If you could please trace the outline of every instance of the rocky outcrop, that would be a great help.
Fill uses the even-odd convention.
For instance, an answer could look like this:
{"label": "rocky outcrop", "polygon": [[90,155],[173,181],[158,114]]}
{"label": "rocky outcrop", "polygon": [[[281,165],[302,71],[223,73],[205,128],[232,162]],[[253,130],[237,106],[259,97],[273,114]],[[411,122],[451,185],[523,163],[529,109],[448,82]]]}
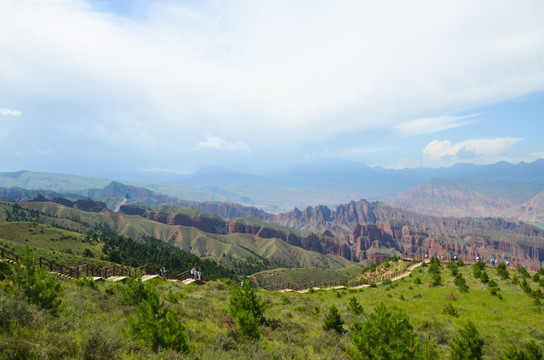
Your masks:
{"label": "rocky outcrop", "polygon": [[507,260],[515,264],[524,265],[534,268],[539,268],[544,260],[544,238],[528,238],[521,236],[507,238],[496,233],[483,231],[472,231],[460,236],[432,235],[426,232],[393,222],[385,221],[379,221],[375,224],[357,225],[353,231],[354,245],[353,260],[360,261],[374,257],[382,249],[393,249],[402,254],[413,256],[430,256],[443,257],[448,259],[455,255],[459,258],[472,260],[478,257],[485,259],[494,259]]}
{"label": "rocky outcrop", "polygon": [[249,223],[241,219],[234,219],[227,222],[227,233],[234,233],[251,234],[263,238],[276,238],[284,241],[291,245],[297,246],[307,250],[315,251],[324,254],[333,254],[342,256],[347,259],[351,259],[351,248],[346,244],[340,244],[334,237],[323,234],[317,234],[310,232],[303,232],[298,234],[286,228],[278,228],[277,225],[267,226],[266,223]]}
{"label": "rocky outcrop", "polygon": [[519,220],[531,223],[538,224],[544,224],[544,192],[541,192],[528,201],[522,204],[510,212],[509,211],[508,216]]}
{"label": "rocky outcrop", "polygon": [[52,202],[60,204],[69,207],[89,212],[99,212],[107,210],[106,205],[102,202],[92,200],[88,198],[80,199],[74,202],[69,200],[62,197],[55,197],[52,199],[48,199],[39,193],[37,196],[29,201],[34,202]]}

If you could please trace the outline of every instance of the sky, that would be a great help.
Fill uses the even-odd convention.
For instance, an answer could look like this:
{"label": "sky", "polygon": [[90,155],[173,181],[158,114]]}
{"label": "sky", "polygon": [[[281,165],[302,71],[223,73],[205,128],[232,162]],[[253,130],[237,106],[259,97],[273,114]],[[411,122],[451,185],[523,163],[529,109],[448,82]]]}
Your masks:
{"label": "sky", "polygon": [[321,159],[345,159],[388,168],[441,167],[459,163],[530,162],[544,157],[544,5],[543,1],[298,1],[46,0],[1,0],[0,5],[0,171],[29,170],[100,176],[119,171],[189,173],[205,167],[218,167],[258,174],[275,171]]}

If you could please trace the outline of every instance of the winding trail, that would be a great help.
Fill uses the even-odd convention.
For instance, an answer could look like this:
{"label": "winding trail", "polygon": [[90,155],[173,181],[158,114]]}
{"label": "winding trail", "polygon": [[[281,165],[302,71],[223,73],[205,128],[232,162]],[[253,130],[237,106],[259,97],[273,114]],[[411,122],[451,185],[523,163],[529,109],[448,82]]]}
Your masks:
{"label": "winding trail", "polygon": [[[409,276],[414,269],[422,265],[423,262],[419,262],[409,266],[405,269],[403,273],[395,277],[391,278],[391,281],[395,281],[403,278]],[[370,287],[369,283],[351,287],[341,286],[336,286],[332,287],[322,288],[315,287],[314,290],[323,290],[346,289],[360,289],[366,287]],[[309,287],[308,289],[305,289],[297,291],[292,289],[284,289],[278,291],[280,292],[290,292],[305,293],[310,291]],[[431,262],[428,259],[424,261],[426,263]],[[376,284],[382,284],[380,282]]]}

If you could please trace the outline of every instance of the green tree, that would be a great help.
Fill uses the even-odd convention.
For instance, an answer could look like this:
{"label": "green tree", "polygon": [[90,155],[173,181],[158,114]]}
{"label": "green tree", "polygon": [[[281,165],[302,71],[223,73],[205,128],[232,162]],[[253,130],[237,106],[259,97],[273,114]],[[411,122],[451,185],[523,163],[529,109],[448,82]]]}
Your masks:
{"label": "green tree", "polygon": [[525,350],[519,349],[516,345],[512,344],[510,346],[504,354],[500,359],[503,360],[542,360],[544,357],[544,355],[541,349],[535,341],[531,340],[530,342],[525,345]]}
{"label": "green tree", "polygon": [[59,281],[54,277],[49,275],[46,270],[40,268],[35,263],[35,253],[27,244],[20,258],[20,264],[13,264],[13,274],[7,277],[8,287],[12,289],[18,288],[22,290],[29,302],[36,304],[42,308],[51,311],[54,315],[58,312],[61,301],[59,297],[61,286]]}
{"label": "green tree", "polygon": [[187,341],[187,336],[185,333],[185,326],[181,323],[178,315],[175,311],[164,309],[164,302],[160,301],[158,292],[153,288],[146,300],[141,300],[133,315],[128,319],[129,325],[129,329],[135,338],[141,341],[146,345],[152,347],[155,352],[168,348],[176,351],[185,353],[189,351],[189,347]]}
{"label": "green tree", "polygon": [[480,279],[482,283],[486,284],[490,281],[488,273],[484,270],[485,271],[481,271],[480,275]]}
{"label": "green tree", "polygon": [[126,305],[139,305],[143,301],[149,299],[153,295],[154,289],[151,285],[143,283],[140,278],[136,280],[131,278],[127,278],[125,284],[120,289],[121,296],[120,297],[120,303]]}
{"label": "green tree", "polygon": [[486,266],[484,262],[480,260],[473,265],[473,274],[475,278],[480,278],[482,271],[484,271]]}
{"label": "green tree", "polygon": [[369,317],[367,321],[354,332],[353,337],[353,342],[355,346],[351,354],[353,358],[369,360],[378,359],[437,359],[436,351],[434,351],[432,343],[428,343],[424,348],[422,348],[417,336],[405,313],[401,310],[395,307],[390,310],[383,304],[380,304]]}
{"label": "green tree", "polygon": [[439,286],[440,286],[444,283],[442,283],[442,279],[439,273],[434,273],[432,276],[432,284],[434,287]]}
{"label": "green tree", "polygon": [[261,298],[257,296],[255,288],[252,285],[250,280],[246,278],[243,282],[242,286],[235,285],[232,289],[230,300],[230,312],[236,321],[239,332],[242,336],[253,339],[256,339],[260,337],[259,324],[263,324],[267,321],[264,316],[265,304]]}
{"label": "green tree", "polygon": [[350,298],[348,309],[349,307],[350,312],[355,315],[360,315],[364,314],[364,309],[360,303],[357,300],[355,296],[354,296]]}
{"label": "green tree", "polygon": [[530,277],[530,275],[526,268],[524,267],[519,267],[518,266],[517,271],[523,279],[526,279]]}
{"label": "green tree", "polygon": [[336,306],[332,305],[329,310],[329,312],[325,317],[323,326],[324,330],[329,331],[334,331],[340,335],[346,332],[343,326],[344,323],[340,315]]}
{"label": "green tree", "polygon": [[483,345],[484,347],[484,340],[480,336],[478,331],[473,323],[469,321],[459,332],[458,336],[454,338],[450,344],[451,352],[451,360],[478,360],[483,358],[484,352]]}
{"label": "green tree", "polygon": [[435,274],[440,274],[440,262],[437,258],[433,257],[432,259],[431,257],[430,264],[428,269],[428,273]]}
{"label": "green tree", "polygon": [[469,288],[466,282],[466,281],[461,273],[457,273],[454,280],[454,284],[458,287],[461,292],[468,292]]}
{"label": "green tree", "polygon": [[508,279],[510,276],[509,272],[505,263],[504,262],[500,262],[497,266],[497,274],[504,280]]}

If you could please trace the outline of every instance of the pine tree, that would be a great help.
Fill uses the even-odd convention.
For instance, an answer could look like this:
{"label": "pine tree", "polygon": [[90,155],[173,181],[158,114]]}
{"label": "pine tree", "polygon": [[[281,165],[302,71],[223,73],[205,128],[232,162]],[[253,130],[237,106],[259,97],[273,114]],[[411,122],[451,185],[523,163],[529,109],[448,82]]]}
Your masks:
{"label": "pine tree", "polygon": [[160,301],[158,292],[152,287],[147,298],[141,301],[134,313],[129,319],[129,327],[130,331],[136,339],[140,340],[145,344],[152,347],[155,352],[161,349],[169,348],[179,352],[185,353],[189,351],[189,347],[187,341],[187,336],[185,333],[185,327],[180,321],[179,315],[175,311],[164,309],[164,302]]}
{"label": "pine tree", "polygon": [[468,292],[469,288],[467,284],[466,285],[466,281],[461,273],[457,273],[457,274],[454,280],[454,284],[458,287],[461,292]]}
{"label": "pine tree", "polygon": [[61,286],[59,281],[55,278],[49,275],[46,270],[40,268],[35,262],[35,253],[27,244],[20,258],[20,264],[13,265],[13,275],[8,277],[8,287],[21,289],[30,302],[50,311],[54,314],[58,312],[61,301],[59,297]]}
{"label": "pine tree", "polygon": [[483,358],[484,352],[483,346],[485,341],[480,336],[478,331],[473,323],[469,321],[463,328],[459,330],[459,335],[455,338],[454,338],[450,344],[451,350],[451,360],[479,360]]}
{"label": "pine tree", "polygon": [[410,359],[439,359],[432,343],[427,343],[423,349],[418,338],[410,323],[406,314],[401,310],[397,308],[390,310],[383,304],[380,304],[369,317],[365,323],[356,329],[353,336],[353,340],[355,347],[352,351],[353,357],[366,360],[383,359],[397,359],[401,360]]}
{"label": "pine tree", "polygon": [[249,279],[245,279],[242,286],[233,286],[230,301],[230,311],[236,322],[240,334],[245,337],[253,339],[256,339],[260,337],[259,324],[263,324],[267,321],[264,316],[265,304],[260,297],[257,296],[255,288],[251,285],[251,281]]}
{"label": "pine tree", "polygon": [[510,276],[506,265],[504,262],[500,262],[497,267],[497,274],[504,280],[508,279]]}
{"label": "pine tree", "polygon": [[324,330],[329,331],[334,331],[340,335],[346,332],[346,331],[343,327],[344,322],[343,322],[336,306],[332,305],[329,310],[329,313],[326,315],[323,326]]}
{"label": "pine tree", "polygon": [[355,315],[360,315],[364,314],[364,309],[360,303],[357,300],[355,296],[354,296],[350,298],[349,306],[349,310]]}

